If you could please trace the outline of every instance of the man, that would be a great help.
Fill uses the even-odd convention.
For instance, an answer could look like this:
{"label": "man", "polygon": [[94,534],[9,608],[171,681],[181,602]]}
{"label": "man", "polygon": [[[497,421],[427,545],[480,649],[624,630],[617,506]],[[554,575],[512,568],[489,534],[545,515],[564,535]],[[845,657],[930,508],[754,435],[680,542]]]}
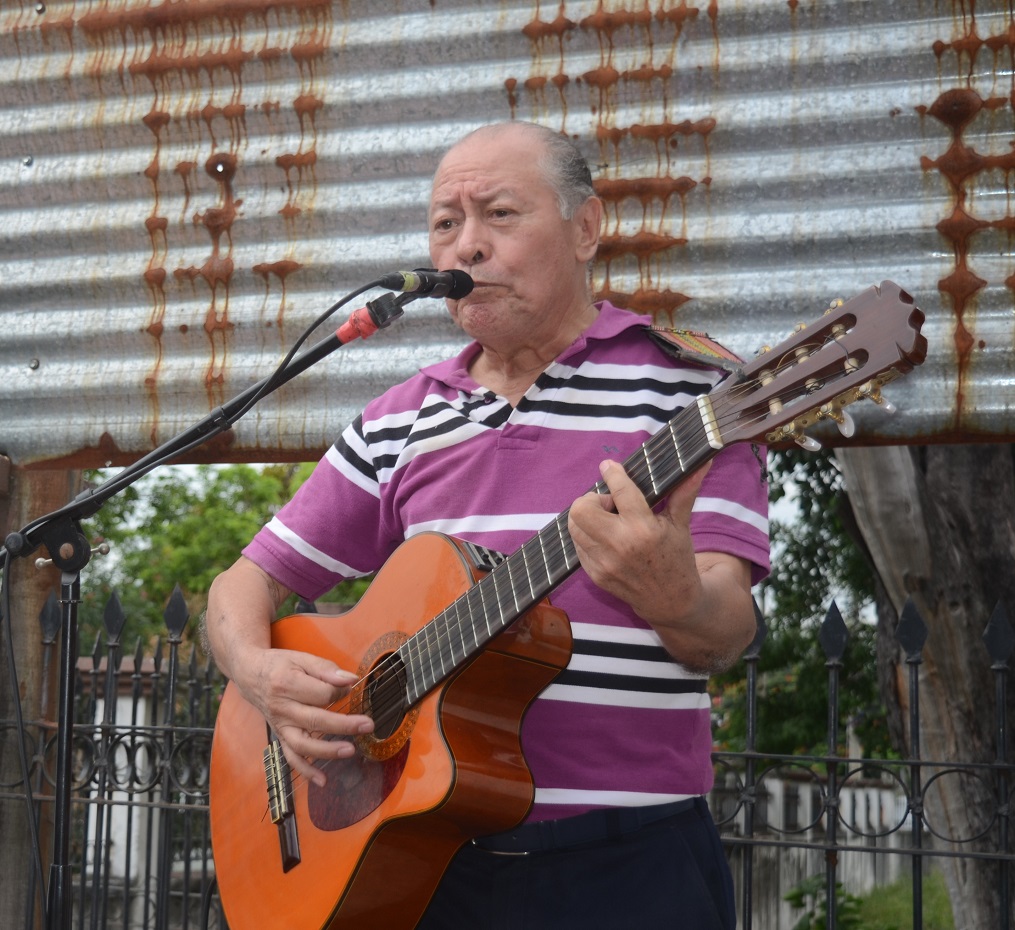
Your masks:
{"label": "man", "polygon": [[[476,284],[468,297],[447,303],[454,321],[475,341],[456,358],[431,367],[371,403],[317,467],[313,476],[211,588],[207,618],[209,639],[218,664],[273,727],[293,768],[320,785],[324,776],[309,761],[351,757],[357,749],[343,738],[372,731],[370,718],[325,711],[357,677],[322,657],[270,649],[269,622],[291,590],[313,599],[344,577],[373,573],[405,537],[431,528],[508,553],[557,515],[569,508],[568,529],[583,567],[555,590],[552,601],[570,617],[576,648],[569,667],[533,704],[523,722],[522,741],[537,793],[526,825],[503,836],[480,838],[458,853],[419,927],[731,928],[735,926],[730,874],[702,797],[712,785],[708,674],[729,666],[754,636],[751,587],[768,569],[766,497],[757,450],[733,446],[678,486],[662,505],[653,509],[620,464],[677,410],[719,380],[720,371],[674,360],[646,336],[647,319],[592,301],[588,269],[598,246],[603,210],[584,160],[566,138],[533,124],[505,123],[479,129],[450,149],[436,170],[428,217],[433,266],[469,272]],[[601,476],[610,494],[584,493]]]}

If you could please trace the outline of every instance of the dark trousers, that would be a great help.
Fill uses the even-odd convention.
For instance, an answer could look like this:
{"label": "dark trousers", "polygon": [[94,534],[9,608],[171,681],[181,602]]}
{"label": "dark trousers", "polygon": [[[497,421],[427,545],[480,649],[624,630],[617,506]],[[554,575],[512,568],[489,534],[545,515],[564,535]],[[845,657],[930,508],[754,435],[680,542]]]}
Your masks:
{"label": "dark trousers", "polygon": [[453,860],[417,930],[661,930],[735,930],[736,918],[732,879],[715,825],[704,801],[698,798],[690,809],[621,835],[521,855],[498,853],[467,844]]}

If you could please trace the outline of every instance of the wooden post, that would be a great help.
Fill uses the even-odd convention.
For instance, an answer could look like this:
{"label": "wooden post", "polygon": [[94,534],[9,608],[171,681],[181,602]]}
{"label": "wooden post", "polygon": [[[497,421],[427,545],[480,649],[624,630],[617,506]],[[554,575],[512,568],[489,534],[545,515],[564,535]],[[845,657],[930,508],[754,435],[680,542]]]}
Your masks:
{"label": "wooden post", "polygon": [[[21,767],[14,727],[15,711],[13,687],[17,687],[26,726],[33,738],[41,738],[39,721],[54,721],[59,685],[57,674],[59,638],[50,647],[44,643],[39,618],[48,596],[59,587],[59,572],[51,567],[37,569],[34,561],[49,554],[42,550],[14,562],[3,581],[10,593],[10,616],[4,616],[0,628],[0,717],[0,781],[6,785],[18,784],[9,793],[22,794]],[[0,872],[5,878],[0,884],[0,927],[25,927],[29,908],[35,908],[34,927],[43,926],[40,904],[45,892],[38,885],[26,803],[21,799],[0,800]],[[69,502],[80,491],[81,472],[30,470],[14,467],[6,457],[0,456],[0,531],[4,536],[25,526],[28,522]],[[46,785],[39,833],[44,878],[47,882],[52,840],[52,786]],[[13,656],[17,671],[17,683],[11,682],[7,625],[13,638]],[[29,746],[29,753],[41,752],[41,746]],[[33,773],[32,788],[38,790],[37,774]],[[55,731],[47,727],[46,738],[51,738]]]}

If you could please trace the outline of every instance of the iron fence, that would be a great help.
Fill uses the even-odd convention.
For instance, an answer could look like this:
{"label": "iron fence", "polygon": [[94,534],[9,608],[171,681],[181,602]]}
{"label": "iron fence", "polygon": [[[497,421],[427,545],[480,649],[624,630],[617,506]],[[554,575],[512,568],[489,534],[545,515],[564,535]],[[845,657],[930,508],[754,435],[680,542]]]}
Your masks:
{"label": "iron fence", "polygon": [[[920,754],[919,667],[927,630],[912,604],[905,606],[898,631],[909,669],[911,743],[907,759],[874,759],[839,755],[840,683],[847,631],[833,603],[818,634],[826,656],[829,756],[776,755],[757,752],[758,665],[766,630],[759,611],[757,638],[745,655],[747,726],[745,751],[715,753],[716,783],[710,802],[733,863],[743,928],[788,926],[783,895],[763,903],[761,893],[772,885],[772,874],[793,865],[792,884],[820,869],[816,892],[823,891],[829,927],[836,927],[840,884],[869,887],[907,871],[912,875],[913,927],[923,928],[923,877],[927,863],[939,857],[987,860],[996,868],[1003,930],[1012,928],[1010,892],[1015,856],[1010,833],[1015,770],[1006,757],[1008,662],[1015,640],[1010,622],[1001,607],[991,617],[984,636],[995,681],[995,759],[990,762],[922,759]],[[210,749],[218,701],[225,683],[213,664],[183,642],[187,611],[177,591],[166,611],[168,638],[145,651],[140,641],[128,657],[121,644],[125,619],[114,596],[106,610],[106,632],[75,665],[71,866],[74,927],[173,930],[227,927],[217,893],[209,827]],[[31,790],[26,792],[23,779],[7,777],[0,786],[0,804],[24,806],[30,795],[35,818],[43,823],[55,799],[56,726],[29,720],[24,731]],[[980,810],[977,828],[966,836],[951,835],[928,815],[926,798],[950,779],[976,780],[995,801],[993,809]],[[30,859],[26,928],[37,926],[42,870]],[[46,649],[55,649],[59,611],[54,598],[40,618]],[[15,727],[13,721],[0,721],[7,737]]]}

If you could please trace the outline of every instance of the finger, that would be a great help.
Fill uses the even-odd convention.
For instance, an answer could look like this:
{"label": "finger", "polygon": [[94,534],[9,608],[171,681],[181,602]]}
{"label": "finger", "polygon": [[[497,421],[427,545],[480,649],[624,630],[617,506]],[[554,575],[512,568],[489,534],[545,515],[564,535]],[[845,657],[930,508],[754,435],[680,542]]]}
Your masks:
{"label": "finger", "polygon": [[327,781],[326,775],[318,760],[323,764],[330,760],[339,760],[353,756],[357,750],[353,743],[348,741],[325,741],[309,738],[300,731],[286,730],[287,734],[292,738],[292,742],[277,734],[290,768],[304,778],[319,786],[324,786]]}
{"label": "finger", "polygon": [[610,493],[614,510],[620,515],[642,516],[647,515],[650,509],[643,493],[627,473],[622,465],[612,460],[605,460],[600,465],[600,471]]}
{"label": "finger", "polygon": [[[323,785],[326,779],[323,772],[313,764],[313,760],[338,760],[352,757],[357,751],[354,741],[356,737],[372,732],[374,728],[372,720],[364,715],[348,715],[311,708],[307,725],[290,724],[279,726],[275,732],[281,742],[292,767],[317,784]],[[307,709],[301,708],[300,717]]]}
{"label": "finger", "polygon": [[356,683],[359,676],[354,672],[343,669],[328,659],[309,653],[293,653],[294,658],[297,663],[307,675],[324,683],[334,688],[345,689]]}
{"label": "finger", "polygon": [[260,692],[269,703],[277,704],[287,700],[300,704],[326,708],[342,697],[357,680],[357,675],[338,668],[333,662],[307,653],[283,650],[272,650],[267,657],[259,683]]}
{"label": "finger", "polygon": [[705,465],[688,474],[672,492],[666,502],[666,513],[674,522],[684,525],[689,523],[692,511],[704,480],[711,466],[711,459]]}

